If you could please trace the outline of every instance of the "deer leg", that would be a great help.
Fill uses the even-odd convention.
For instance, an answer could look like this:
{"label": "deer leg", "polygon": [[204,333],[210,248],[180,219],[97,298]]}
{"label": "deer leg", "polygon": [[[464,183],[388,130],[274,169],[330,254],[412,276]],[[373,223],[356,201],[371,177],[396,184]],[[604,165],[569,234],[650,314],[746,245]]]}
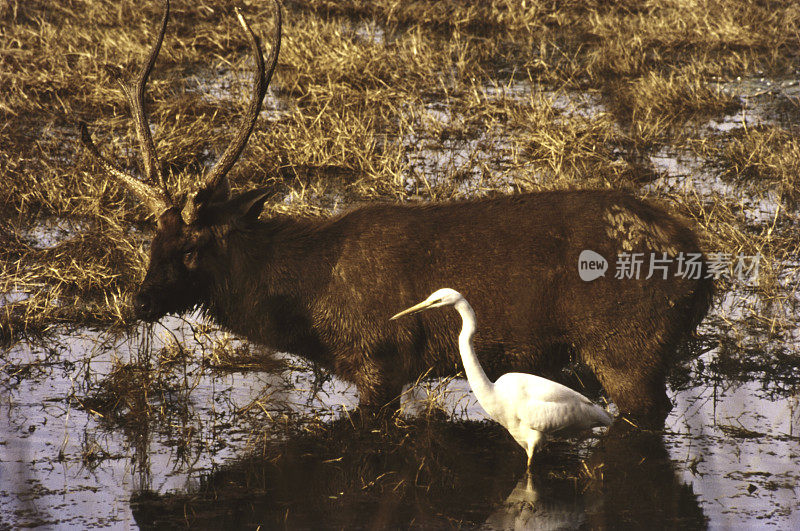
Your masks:
{"label": "deer leg", "polygon": [[630,417],[635,423],[650,427],[661,428],[666,417],[672,408],[672,404],[667,396],[664,371],[657,368],[644,368],[640,367],[624,369],[606,366],[601,363],[596,371],[599,380],[610,398],[617,406],[621,414]]}
{"label": "deer leg", "polygon": [[371,414],[373,416],[390,416],[395,414],[400,408],[400,401],[403,385],[396,381],[391,380],[385,377],[377,378],[363,378],[355,383],[359,392],[359,408],[362,412]]}
{"label": "deer leg", "polygon": [[359,408],[372,411],[377,414],[387,417],[395,414],[400,408],[402,391],[407,379],[397,349],[389,343],[381,343],[373,348],[362,359],[356,380],[356,384],[360,395]]}
{"label": "deer leg", "polygon": [[[636,342],[629,338],[616,336],[614,341],[605,341],[605,350],[581,353],[586,363],[590,366],[609,397],[617,406],[620,412],[642,426],[661,428],[672,406],[666,392],[666,376],[663,361],[669,358],[669,353],[664,353],[665,347],[651,342]],[[640,353],[632,363],[630,353],[633,349]]]}

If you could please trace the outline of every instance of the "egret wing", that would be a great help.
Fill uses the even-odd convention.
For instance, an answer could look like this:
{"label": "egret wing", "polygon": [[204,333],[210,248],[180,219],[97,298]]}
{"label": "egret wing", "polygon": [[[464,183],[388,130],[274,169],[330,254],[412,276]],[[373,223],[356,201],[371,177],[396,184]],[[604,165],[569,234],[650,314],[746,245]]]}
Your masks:
{"label": "egret wing", "polygon": [[533,375],[521,373],[508,373],[496,381],[495,390],[501,397],[500,402],[507,405],[506,416],[514,415],[508,421],[515,424],[546,433],[581,431],[603,422],[598,417],[597,409],[602,409],[580,393],[558,383]]}
{"label": "egret wing", "polygon": [[593,404],[593,402],[578,392],[566,386],[539,376],[523,373],[506,373],[495,382],[495,389],[505,392],[509,391],[519,395],[517,401],[523,397],[528,400],[537,400],[545,402],[566,403],[580,403]]}
{"label": "egret wing", "polygon": [[536,400],[530,400],[527,405],[526,410],[520,416],[524,418],[524,422],[532,429],[548,434],[561,431],[568,431],[584,424],[581,414],[582,409],[575,404],[569,404],[553,402],[547,402]]}

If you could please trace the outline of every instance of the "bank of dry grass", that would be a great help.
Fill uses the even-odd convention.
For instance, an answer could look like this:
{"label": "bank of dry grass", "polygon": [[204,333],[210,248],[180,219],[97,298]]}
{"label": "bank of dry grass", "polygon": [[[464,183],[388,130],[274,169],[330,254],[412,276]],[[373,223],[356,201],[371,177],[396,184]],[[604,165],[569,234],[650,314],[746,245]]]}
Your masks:
{"label": "bank of dry grass", "polygon": [[[235,187],[273,186],[290,200],[270,206],[275,211],[315,216],[349,204],[379,199],[396,201],[571,187],[615,187],[640,192],[659,175],[649,157],[661,149],[690,149],[711,168],[709,178],[723,176],[758,198],[777,189],[781,206],[774,220],[755,225],[734,196],[706,194],[694,187],[646,190],[698,222],[709,250],[763,254],[765,275],[758,288],[766,296],[779,297],[781,268],[797,251],[797,130],[790,123],[763,128],[741,127],[725,135],[710,133],[703,123],[738,109],[741,100],[711,82],[739,77],[797,75],[800,42],[800,9],[792,2],[655,1],[643,2],[394,1],[286,1],[283,43],[278,68],[259,124],[231,178]],[[0,308],[0,337],[7,340],[60,323],[127,323],[126,298],[142,275],[149,220],[147,211],[104,175],[78,145],[74,122],[85,119],[107,155],[134,172],[139,164],[130,118],[118,82],[130,80],[148,51],[161,10],[158,2],[71,0],[57,3],[13,0],[0,5],[0,239],[0,293],[15,293]],[[225,0],[209,5],[175,0],[165,43],[149,85],[147,102],[158,152],[174,187],[184,188],[223,150],[246,105],[250,65],[247,44],[235,20],[234,7],[240,5],[257,33],[270,36],[273,20],[271,2]],[[24,236],[30,229],[55,219],[81,220],[87,228],[50,246]]]}

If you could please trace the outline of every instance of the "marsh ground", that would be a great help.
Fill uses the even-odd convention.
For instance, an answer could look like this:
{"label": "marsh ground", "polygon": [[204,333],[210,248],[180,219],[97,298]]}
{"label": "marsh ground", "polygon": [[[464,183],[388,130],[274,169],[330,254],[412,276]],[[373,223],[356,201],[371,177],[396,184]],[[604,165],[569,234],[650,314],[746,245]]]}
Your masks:
{"label": "marsh ground", "polygon": [[[320,216],[371,200],[420,201],[558,188],[619,187],[662,201],[698,224],[707,252],[760,257],[758,274],[723,273],[714,310],[703,324],[691,357],[676,366],[670,381],[675,408],[663,433],[634,436],[624,431],[577,445],[556,443],[544,457],[531,492],[520,485],[514,442],[484,422],[459,382],[422,383],[422,412],[377,432],[345,430],[354,392],[287,354],[262,352],[195,320],[168,320],[148,332],[131,321],[126,301],[142,274],[151,221],[143,208],[97,168],[78,145],[75,121],[86,120],[108,155],[135,172],[138,162],[132,126],[118,82],[130,78],[147,52],[161,6],[102,1],[24,2],[0,2],[0,334],[0,523],[11,526],[35,525],[120,526],[252,524],[367,526],[375,524],[501,526],[508,515],[575,527],[660,521],[672,526],[800,525],[797,480],[800,464],[798,319],[800,158],[800,8],[792,2],[687,1],[615,2],[456,1],[286,2],[282,55],[257,128],[231,178],[234,187],[273,186],[279,196],[270,211]],[[257,32],[268,36],[273,19],[269,2],[217,2],[212,5],[175,1],[168,35],[150,84],[148,104],[157,149],[174,187],[184,187],[223,150],[246,102],[250,61],[232,9],[239,4]]]}

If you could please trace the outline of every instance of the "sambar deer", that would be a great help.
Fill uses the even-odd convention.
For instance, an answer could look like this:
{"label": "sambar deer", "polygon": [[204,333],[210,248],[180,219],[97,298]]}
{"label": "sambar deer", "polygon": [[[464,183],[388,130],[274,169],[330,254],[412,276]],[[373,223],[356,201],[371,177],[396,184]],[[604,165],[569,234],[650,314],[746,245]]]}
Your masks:
{"label": "sambar deer", "polygon": [[[150,320],[199,308],[221,326],[250,341],[307,357],[357,387],[362,407],[398,406],[403,386],[424,374],[439,376],[458,372],[457,318],[449,312],[431,313],[391,323],[388,317],[445,285],[460,290],[473,304],[483,326],[474,342],[481,362],[492,379],[507,371],[533,372],[556,378],[565,366],[579,360],[589,367],[622,413],[660,423],[671,407],[665,391],[665,372],[679,342],[694,329],[710,307],[713,285],[704,273],[698,278],[678,274],[677,257],[701,252],[696,235],[687,223],[656,205],[623,192],[603,190],[548,191],[487,199],[419,204],[375,204],[323,219],[260,215],[270,192],[261,188],[232,195],[226,175],[240,155],[254,127],[279,54],[282,18],[278,4],[275,36],[267,72],[258,39],[239,12],[238,19],[249,39],[256,67],[250,103],[243,122],[215,166],[207,172],[196,192],[172,195],[166,186],[144,109],[144,90],[165,34],[170,5],[167,1],[158,37],[133,89],[126,90],[143,156],[145,179],[139,180],[104,158],[81,123],[81,140],[106,172],[119,180],[152,211],[158,224],[150,249],[149,268],[134,300],[138,318]],[[579,255],[589,249],[610,260],[625,252],[672,259],[667,269],[638,280],[609,274],[587,282],[578,277]]]}

